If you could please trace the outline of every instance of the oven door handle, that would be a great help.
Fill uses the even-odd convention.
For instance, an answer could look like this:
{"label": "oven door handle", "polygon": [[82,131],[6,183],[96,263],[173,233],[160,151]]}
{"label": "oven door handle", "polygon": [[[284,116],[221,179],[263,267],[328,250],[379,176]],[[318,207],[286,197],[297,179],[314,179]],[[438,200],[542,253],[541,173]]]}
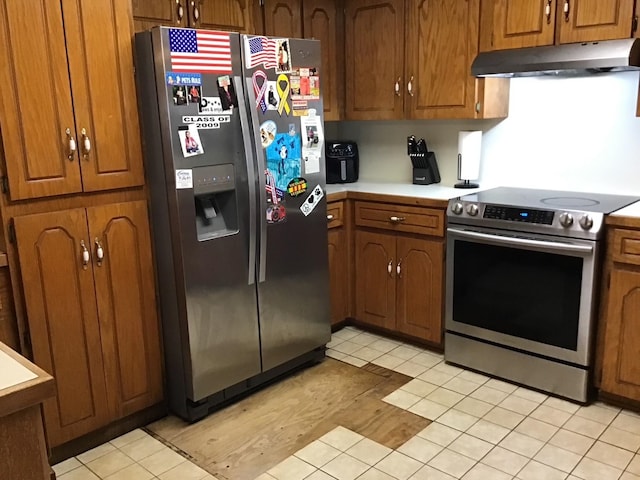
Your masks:
{"label": "oven door handle", "polygon": [[458,237],[471,239],[486,240],[492,243],[510,246],[519,246],[526,247],[541,248],[551,252],[564,252],[586,254],[593,252],[593,246],[589,245],[579,245],[556,242],[516,237],[502,237],[502,236],[452,228],[448,228],[447,232],[455,234]]}

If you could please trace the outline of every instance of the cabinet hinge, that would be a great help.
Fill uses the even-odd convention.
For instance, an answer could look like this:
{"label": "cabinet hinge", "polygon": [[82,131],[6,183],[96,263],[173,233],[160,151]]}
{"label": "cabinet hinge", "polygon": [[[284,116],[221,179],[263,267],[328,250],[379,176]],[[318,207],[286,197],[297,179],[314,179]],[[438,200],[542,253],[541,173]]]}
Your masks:
{"label": "cabinet hinge", "polygon": [[637,31],[638,27],[638,17],[637,15],[633,17],[632,22],[632,34],[633,34]]}
{"label": "cabinet hinge", "polygon": [[9,187],[8,178],[7,176],[4,176],[0,177],[0,188],[2,192],[3,193],[8,194],[9,192]]}
{"label": "cabinet hinge", "polygon": [[16,235],[15,230],[14,221],[12,218],[9,222],[8,227],[8,238],[9,242],[13,244],[14,243],[16,242]]}
{"label": "cabinet hinge", "polygon": [[475,109],[477,113],[480,113],[481,111],[481,103],[479,102],[478,101],[475,105]]}

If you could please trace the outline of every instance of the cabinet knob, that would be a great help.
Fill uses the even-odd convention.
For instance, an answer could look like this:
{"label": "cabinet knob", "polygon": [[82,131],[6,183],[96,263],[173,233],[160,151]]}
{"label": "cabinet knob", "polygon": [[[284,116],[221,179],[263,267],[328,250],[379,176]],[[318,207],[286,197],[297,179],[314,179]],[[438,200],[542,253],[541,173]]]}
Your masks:
{"label": "cabinet knob", "polygon": [[327,215],[327,220],[330,221],[334,219],[334,215],[330,214]]}
{"label": "cabinet knob", "polygon": [[387,270],[390,277],[393,278],[393,259],[390,259],[388,264],[387,266]]}
{"label": "cabinet knob", "polygon": [[184,8],[180,0],[176,0],[176,12],[177,24],[181,24],[184,16]]}
{"label": "cabinet knob", "polygon": [[91,141],[87,133],[85,128],[83,128],[81,132],[82,136],[81,147],[82,145],[82,154],[84,159],[88,161],[89,154],[91,150]]}
{"label": "cabinet knob", "polygon": [[551,22],[551,6],[552,0],[547,0],[545,8],[545,13],[547,24],[550,24]]}
{"label": "cabinet knob", "polygon": [[72,161],[73,161],[75,153],[77,149],[77,145],[75,139],[74,139],[72,134],[70,128],[66,128],[66,132],[68,144],[68,153],[67,158]]}
{"label": "cabinet knob", "polygon": [[90,255],[89,251],[86,246],[84,240],[80,240],[81,252],[81,256],[83,269],[87,269],[88,264],[90,260]]}
{"label": "cabinet knob", "polygon": [[192,14],[194,22],[196,23],[199,21],[200,15],[199,9],[197,1],[192,0],[191,2],[192,8]]}
{"label": "cabinet knob", "polygon": [[409,95],[413,97],[414,96],[413,87],[413,83],[414,76],[412,75],[407,85],[407,88]]}
{"label": "cabinet knob", "polygon": [[395,224],[403,222],[405,219],[404,217],[394,216],[390,216],[389,219],[390,222]]}
{"label": "cabinet knob", "polygon": [[395,83],[394,89],[396,97],[401,95],[400,89],[401,90],[400,84],[401,82],[401,77],[398,77],[398,78]]}
{"label": "cabinet knob", "polygon": [[564,3],[563,10],[564,14],[565,22],[569,22],[570,10],[570,0],[565,0]]}
{"label": "cabinet knob", "polygon": [[101,266],[104,259],[104,250],[98,238],[96,236],[95,241],[95,253],[97,260],[97,266]]}
{"label": "cabinet knob", "polygon": [[398,276],[398,278],[402,278],[401,275],[401,269],[402,259],[400,259],[396,267],[396,272]]}

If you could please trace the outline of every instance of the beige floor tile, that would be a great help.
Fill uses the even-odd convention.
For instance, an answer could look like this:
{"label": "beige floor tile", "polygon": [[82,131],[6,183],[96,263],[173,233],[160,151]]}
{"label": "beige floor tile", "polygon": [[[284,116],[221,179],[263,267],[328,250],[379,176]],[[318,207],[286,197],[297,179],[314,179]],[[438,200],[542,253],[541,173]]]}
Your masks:
{"label": "beige floor tile", "polygon": [[309,476],[304,479],[306,480],[336,480],[331,476],[324,472],[320,470],[317,470],[317,471],[313,473]]}
{"label": "beige floor tile", "polygon": [[99,446],[89,450],[75,457],[84,464],[86,464],[103,456],[116,450],[116,448],[110,443],[106,443]]}
{"label": "beige floor tile", "polygon": [[476,464],[476,461],[472,459],[451,450],[446,449],[441,452],[427,464],[439,470],[449,474],[456,478],[460,478]]}
{"label": "beige floor tile", "polygon": [[344,453],[343,453],[325,465],[322,469],[325,472],[339,480],[354,480],[371,467],[363,462]]}
{"label": "beige floor tile", "polygon": [[546,442],[560,429],[553,425],[528,417],[523,420],[514,430],[518,432],[540,440]]}
{"label": "beige floor tile", "polygon": [[571,417],[571,414],[562,410],[550,407],[546,405],[540,405],[529,415],[530,417],[544,422],[550,424],[560,427]]}
{"label": "beige floor tile", "polygon": [[109,442],[118,449],[128,444],[145,437],[149,436],[146,432],[141,429],[135,429]]}
{"label": "beige floor tile", "polygon": [[472,427],[467,430],[467,433],[476,437],[494,444],[498,444],[504,437],[510,433],[510,430],[504,427],[494,424],[483,419],[479,419]]}
{"label": "beige floor tile", "polygon": [[453,377],[452,375],[436,370],[432,368],[419,376],[417,378],[426,382],[440,386],[450,381]]}
{"label": "beige floor tile", "polygon": [[425,397],[427,399],[432,401],[449,407],[453,406],[465,398],[464,395],[442,387],[440,387]]}
{"label": "beige floor tile", "polygon": [[70,471],[57,478],[59,480],[100,480],[100,478],[91,471],[85,466],[81,466]]}
{"label": "beige floor tile", "polygon": [[444,384],[443,387],[454,391],[464,395],[468,395],[481,386],[477,383],[465,380],[458,377],[454,377],[449,381]]}
{"label": "beige floor tile", "polygon": [[349,340],[361,334],[361,333],[353,329],[346,327],[333,333],[332,336],[333,339],[334,337],[345,340]]}
{"label": "beige floor tile", "polygon": [[146,436],[128,444],[120,448],[121,451],[136,461],[140,461],[142,459],[165,449],[170,450],[168,447],[158,440],[150,436]]}
{"label": "beige floor tile", "polygon": [[470,394],[470,397],[489,403],[493,405],[497,405],[506,398],[510,394],[484,385],[479,388]]}
{"label": "beige floor tile", "polygon": [[636,454],[632,460],[627,468],[628,471],[636,475],[640,475],[640,454]]}
{"label": "beige floor tile", "polygon": [[308,476],[316,470],[316,468],[300,459],[294,456],[290,456],[279,464],[270,469],[267,473],[279,480],[301,480]]}
{"label": "beige floor tile", "polygon": [[512,429],[516,427],[526,416],[510,410],[503,409],[502,407],[495,407],[486,414],[483,418],[488,421],[497,424],[506,428]]}
{"label": "beige floor tile", "polygon": [[392,369],[397,372],[414,378],[419,376],[427,370],[427,368],[417,363],[415,363],[411,360],[401,364]]}
{"label": "beige floor tile", "polygon": [[429,383],[424,381],[417,378],[415,378],[410,381],[401,387],[401,390],[403,390],[423,398],[438,388],[438,386]]}
{"label": "beige floor tile", "polygon": [[499,444],[499,446],[529,458],[533,458],[543,446],[544,442],[522,434],[517,432],[512,432],[504,438]]}
{"label": "beige floor tile", "polygon": [[451,443],[447,448],[451,450],[476,460],[479,460],[485,456],[494,446],[494,445],[490,443],[467,434],[468,433],[464,433]]}
{"label": "beige floor tile", "polygon": [[509,394],[513,393],[518,387],[508,382],[496,379],[490,379],[485,385],[492,388],[502,391]]}
{"label": "beige floor tile", "polygon": [[412,477],[411,475],[410,480],[457,480],[452,476],[434,468],[428,465],[426,465],[419,469]]}
{"label": "beige floor tile", "polygon": [[166,448],[140,460],[138,463],[155,476],[157,476],[169,470],[186,460],[183,456],[168,448]]}
{"label": "beige floor tile", "polygon": [[622,473],[622,471],[610,466],[586,457],[584,457],[575,468],[572,474],[584,480],[618,480]]}
{"label": "beige floor tile", "polygon": [[134,463],[134,460],[118,450],[115,450],[94,460],[86,464],[92,471],[100,477],[104,478]]}
{"label": "beige floor tile", "polygon": [[622,477],[621,475],[620,480],[640,480],[640,476],[635,475],[628,472],[623,472]]}
{"label": "beige floor tile", "polygon": [[58,477],[78,467],[82,466],[82,463],[74,457],[70,458],[57,464],[52,467],[54,471]]}
{"label": "beige floor tile", "polygon": [[566,473],[548,466],[532,460],[518,473],[518,479],[525,480],[563,480],[567,477]]}
{"label": "beige floor tile", "polygon": [[318,439],[339,450],[344,451],[351,447],[364,438],[363,436],[346,428],[339,426],[329,432],[320,438]]}
{"label": "beige floor tile", "polygon": [[599,437],[607,427],[603,424],[574,415],[563,426],[563,428],[595,439]]}
{"label": "beige floor tile", "polygon": [[572,470],[578,463],[582,457],[579,455],[556,446],[547,444],[538,452],[534,458],[534,460],[570,474]]}
{"label": "beige floor tile", "polygon": [[138,464],[133,464],[113,474],[106,477],[105,480],[148,480],[155,477],[153,474]]}
{"label": "beige floor tile", "polygon": [[543,403],[543,404],[556,409],[562,410],[568,413],[574,414],[580,407],[580,405],[570,402],[566,400],[553,397],[548,397]]}
{"label": "beige floor tile", "polygon": [[401,358],[405,360],[410,360],[420,353],[417,349],[408,346],[402,345],[390,351],[389,353],[394,356]]}
{"label": "beige floor tile", "polygon": [[383,353],[387,353],[395,349],[399,343],[384,339],[380,339],[368,345],[371,348],[381,351]]}
{"label": "beige floor tile", "polygon": [[402,358],[395,357],[389,354],[385,354],[370,362],[379,366],[392,370],[399,365],[405,362]]}
{"label": "beige floor tile", "polygon": [[505,399],[498,405],[502,408],[513,411],[520,414],[524,415],[528,415],[537,408],[539,404],[535,402],[512,394]]}
{"label": "beige floor tile", "polygon": [[436,443],[434,443],[419,436],[415,436],[397,449],[397,451],[417,460],[425,464],[441,451],[444,447]]}
{"label": "beige floor tile", "polygon": [[640,434],[636,434],[617,428],[613,426],[609,426],[599,438],[601,441],[635,452],[640,448]]}
{"label": "beige floor tile", "polygon": [[624,409],[614,420],[611,425],[613,426],[631,433],[640,434],[640,417],[629,412]]}
{"label": "beige floor tile", "polygon": [[448,426],[464,432],[477,422],[478,418],[474,416],[468,414],[454,409],[451,409],[438,418],[438,422]]}
{"label": "beige floor tile", "polygon": [[353,356],[351,355],[344,355],[346,356],[340,360],[344,362],[350,364],[359,368],[364,366],[365,365],[369,362]]}
{"label": "beige floor tile", "polygon": [[405,480],[409,478],[423,466],[422,463],[410,457],[399,452],[395,451],[383,459],[375,465],[375,468],[394,477],[399,480]]}
{"label": "beige floor tile", "polygon": [[365,360],[369,362],[385,354],[377,350],[371,348],[367,346],[363,346],[363,347],[355,351],[350,355],[360,359]]}
{"label": "beige floor tile", "polygon": [[547,399],[548,395],[539,392],[523,387],[519,387],[513,392],[513,396],[514,395],[533,401],[537,403],[541,403]]}
{"label": "beige floor tile", "polygon": [[435,420],[445,413],[449,409],[446,406],[439,404],[427,399],[422,399],[414,405],[408,409],[408,411],[415,414],[431,420]]}
{"label": "beige floor tile", "polygon": [[582,456],[589,450],[595,441],[593,438],[587,437],[565,429],[560,429],[549,441],[549,443]]}
{"label": "beige floor tile", "polygon": [[272,476],[265,472],[254,479],[255,480],[276,480],[275,477]]}
{"label": "beige floor tile", "polygon": [[595,443],[586,455],[587,457],[622,470],[626,469],[635,454],[629,451],[597,440]]}
{"label": "beige floor tile", "polygon": [[206,471],[189,461],[185,461],[157,477],[161,480],[201,480],[209,477],[209,475]]}
{"label": "beige floor tile", "polygon": [[461,373],[465,371],[464,369],[444,362],[443,362],[432,368],[435,370],[448,374],[452,376],[456,376]]}
{"label": "beige floor tile", "polygon": [[412,358],[412,362],[417,363],[426,367],[431,368],[442,362],[442,359],[433,355],[429,353],[420,353]]}
{"label": "beige floor tile", "polygon": [[364,438],[346,451],[345,453],[369,465],[374,465],[392,452],[392,449],[370,439]]}
{"label": "beige floor tile", "polygon": [[583,406],[578,409],[575,414],[576,416],[580,416],[603,424],[608,425],[615,419],[618,414],[618,411],[614,409],[608,408],[598,405],[591,405],[587,406]]}
{"label": "beige floor tile", "polygon": [[319,440],[316,440],[295,453],[295,456],[308,463],[318,468],[321,467],[333,459],[340,455],[341,451]]}
{"label": "beige floor tile", "polygon": [[461,435],[460,431],[437,422],[433,422],[420,432],[418,434],[420,437],[442,446],[445,447]]}
{"label": "beige floor tile", "polygon": [[488,453],[481,461],[486,464],[511,475],[515,475],[529,462],[529,458],[498,446],[497,446]]}
{"label": "beige floor tile", "polygon": [[466,397],[455,405],[455,409],[469,414],[477,417],[481,417],[487,414],[493,407],[493,405],[471,397]]}
{"label": "beige floor tile", "polygon": [[330,342],[329,341],[326,345],[326,347],[332,349],[337,345],[345,341],[345,340],[341,338],[336,336],[337,335],[332,335]]}
{"label": "beige floor tile", "polygon": [[478,463],[468,472],[464,475],[463,480],[511,480],[512,476],[484,464]]}
{"label": "beige floor tile", "polygon": [[336,351],[332,349],[329,349],[325,352],[327,356],[341,361],[343,359],[348,356],[346,354]]}
{"label": "beige floor tile", "polygon": [[350,339],[353,343],[357,343],[364,346],[367,346],[376,341],[380,339],[378,336],[367,333],[361,333]]}
{"label": "beige floor tile", "polygon": [[385,402],[393,405],[405,410],[409,409],[410,407],[414,405],[422,399],[421,397],[400,389],[393,392],[382,399]]}
{"label": "beige floor tile", "polygon": [[370,469],[360,476],[359,476],[357,480],[395,480],[393,477],[381,471],[374,468],[370,468]]}
{"label": "beige floor tile", "polygon": [[333,347],[333,350],[349,355],[350,355],[362,348],[362,345],[347,340]]}
{"label": "beige floor tile", "polygon": [[458,377],[464,380],[471,381],[478,384],[482,385],[489,381],[490,377],[477,373],[466,370],[458,375]]}

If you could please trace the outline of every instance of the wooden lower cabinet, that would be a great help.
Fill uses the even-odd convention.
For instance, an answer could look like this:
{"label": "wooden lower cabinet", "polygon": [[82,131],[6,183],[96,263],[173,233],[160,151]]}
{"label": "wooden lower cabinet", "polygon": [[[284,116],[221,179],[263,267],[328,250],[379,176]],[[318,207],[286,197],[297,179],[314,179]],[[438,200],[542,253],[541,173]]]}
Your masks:
{"label": "wooden lower cabinet", "polygon": [[397,331],[436,344],[441,344],[442,328],[443,261],[444,251],[443,241],[410,235],[357,230],[355,239],[356,261],[355,271],[356,281],[356,318],[371,325]]}
{"label": "wooden lower cabinet", "polygon": [[348,280],[347,249],[346,233],[343,228],[334,228],[328,230],[329,266],[330,280],[331,322],[332,325],[342,321],[348,316]]}
{"label": "wooden lower cabinet", "polygon": [[35,363],[56,379],[57,396],[44,402],[44,416],[49,445],[54,447],[97,429],[129,414],[160,402],[163,396],[159,333],[156,308],[152,257],[146,206],[144,200],[24,216],[14,218],[18,252],[31,340]]}

